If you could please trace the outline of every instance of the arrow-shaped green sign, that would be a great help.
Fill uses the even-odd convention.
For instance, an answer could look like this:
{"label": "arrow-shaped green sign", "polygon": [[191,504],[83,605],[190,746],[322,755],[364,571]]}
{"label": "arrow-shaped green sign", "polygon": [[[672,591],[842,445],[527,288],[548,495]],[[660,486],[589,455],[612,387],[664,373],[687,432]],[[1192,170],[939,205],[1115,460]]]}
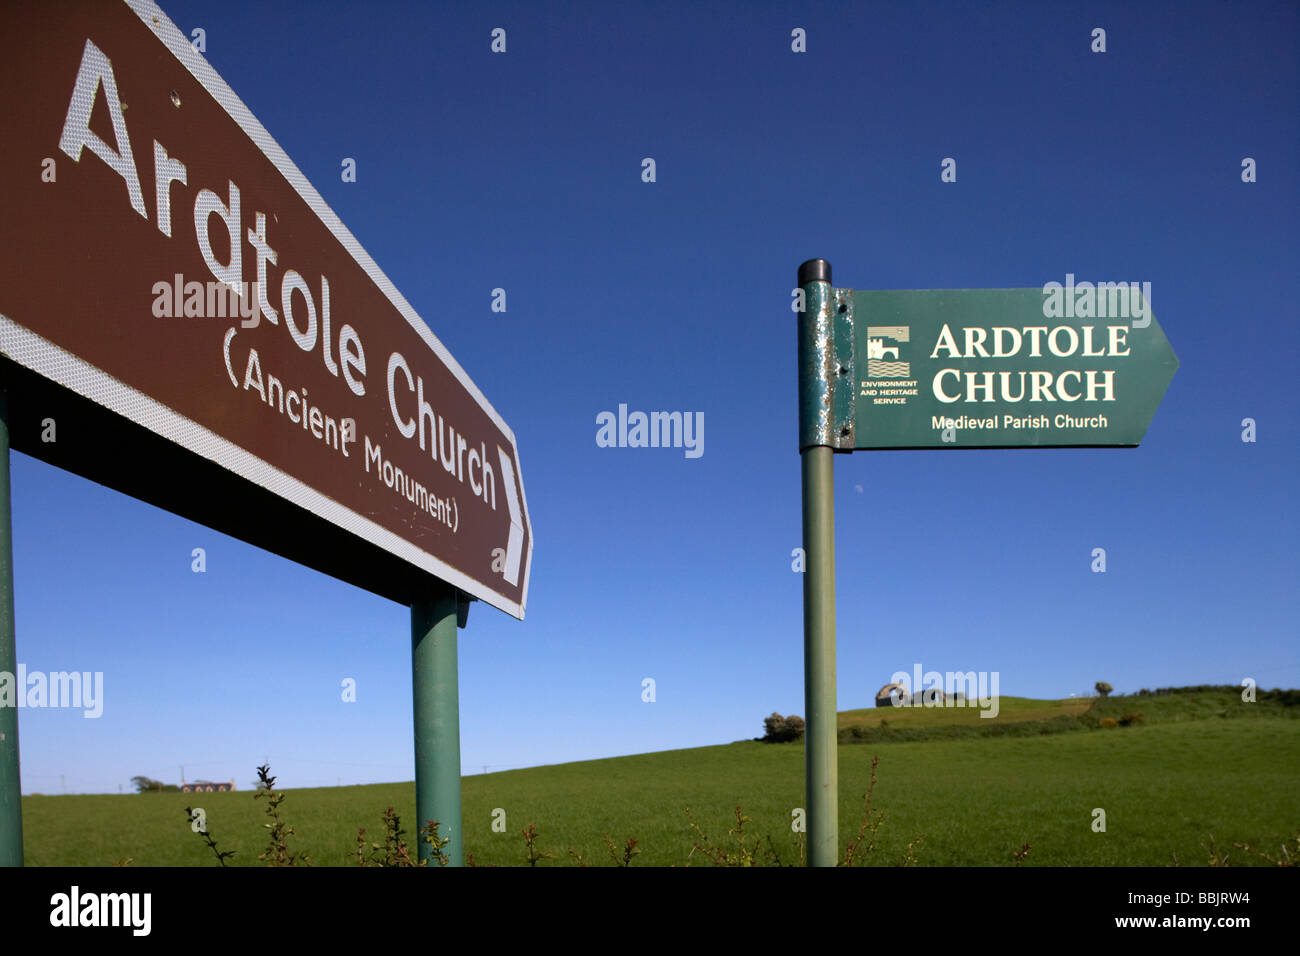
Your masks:
{"label": "arrow-shaped green sign", "polygon": [[1138,446],[1179,364],[1151,310],[1148,284],[1074,282],[1074,276],[1033,289],[989,290],[856,291],[832,287],[830,263],[818,258],[800,266],[797,293],[803,527],[806,745],[808,864],[829,867],[838,864],[838,777],[836,724],[833,452],[860,449],[1062,446]]}
{"label": "arrow-shaped green sign", "polygon": [[874,291],[809,287],[814,306],[830,313],[822,324],[830,333],[821,349],[829,401],[817,402],[829,411],[824,423],[833,441],[816,441],[840,449],[1059,446],[1138,446],[1179,363],[1138,284],[1068,281],[1031,289]]}

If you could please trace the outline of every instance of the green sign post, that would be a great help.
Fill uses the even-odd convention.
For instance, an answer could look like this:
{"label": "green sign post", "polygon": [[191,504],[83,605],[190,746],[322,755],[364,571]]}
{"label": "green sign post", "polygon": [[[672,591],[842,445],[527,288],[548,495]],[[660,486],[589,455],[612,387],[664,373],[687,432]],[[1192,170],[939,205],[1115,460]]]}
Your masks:
{"label": "green sign post", "polygon": [[[0,674],[17,674],[17,664],[14,605],[10,476],[10,417],[7,391],[0,387]],[[17,708],[0,706],[0,866],[21,866],[23,862],[18,716]]]}
{"label": "green sign post", "polygon": [[868,291],[833,288],[830,263],[814,258],[798,268],[798,347],[803,510],[807,824],[810,866],[834,866],[838,857],[837,711],[835,685],[835,639],[833,453],[867,449],[1059,447],[1137,447],[1179,364],[1150,308],[1149,286],[1126,282],[1075,282],[1073,274],[1033,289]]}

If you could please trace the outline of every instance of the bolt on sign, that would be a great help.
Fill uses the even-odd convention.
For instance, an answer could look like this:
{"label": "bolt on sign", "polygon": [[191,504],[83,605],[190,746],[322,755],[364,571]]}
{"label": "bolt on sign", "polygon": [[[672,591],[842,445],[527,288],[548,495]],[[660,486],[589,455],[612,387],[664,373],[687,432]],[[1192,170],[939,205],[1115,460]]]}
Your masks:
{"label": "bolt on sign", "polygon": [[[520,619],[524,616],[533,540],[514,434],[464,371],[240,99],[152,2],[133,2],[6,4],[0,14],[0,67],[6,98],[0,159],[0,354],[0,379],[9,395],[14,447],[404,603],[417,599],[431,575]],[[56,422],[56,441],[40,440],[40,421]]]}
{"label": "bolt on sign", "polygon": [[1079,282],[1067,274],[1065,283],[1050,282],[1040,289],[874,291],[834,289],[817,305],[827,312],[828,349],[820,356],[826,399],[813,405],[826,415],[819,427],[830,432],[828,444],[835,449],[980,448],[1039,446],[1138,446],[1179,364],[1138,283]]}

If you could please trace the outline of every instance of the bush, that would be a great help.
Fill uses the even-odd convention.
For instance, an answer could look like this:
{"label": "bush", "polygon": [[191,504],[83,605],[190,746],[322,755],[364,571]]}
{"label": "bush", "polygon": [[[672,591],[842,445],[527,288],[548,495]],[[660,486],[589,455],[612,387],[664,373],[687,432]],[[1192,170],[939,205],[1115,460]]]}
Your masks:
{"label": "bush", "polygon": [[787,742],[801,739],[805,732],[805,722],[802,717],[795,715],[784,717],[775,712],[764,720],[765,733],[762,740],[766,742]]}
{"label": "bush", "polygon": [[1115,718],[1107,717],[1100,720],[1100,727],[1105,728],[1114,728],[1119,726],[1118,722]]}
{"label": "bush", "polygon": [[1276,699],[1284,706],[1295,706],[1300,703],[1300,690],[1292,689],[1285,690],[1277,689],[1269,691],[1261,691],[1258,698],[1262,700]]}
{"label": "bush", "polygon": [[1122,726],[1128,726],[1140,723],[1144,720],[1144,714],[1140,712],[1130,712],[1121,717],[1118,722]]}

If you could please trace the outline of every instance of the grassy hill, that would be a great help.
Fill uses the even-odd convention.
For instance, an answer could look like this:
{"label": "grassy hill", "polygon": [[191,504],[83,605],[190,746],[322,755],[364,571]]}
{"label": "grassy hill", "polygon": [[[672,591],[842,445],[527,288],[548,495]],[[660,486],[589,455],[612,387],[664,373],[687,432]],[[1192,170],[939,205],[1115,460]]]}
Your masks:
{"label": "grassy hill", "polygon": [[1206,686],[1191,688],[1172,688],[1104,698],[1074,698],[1053,701],[1000,696],[998,713],[992,717],[976,706],[942,706],[874,708],[839,712],[839,743],[882,743],[946,739],[977,736],[1023,736],[1100,729],[1107,717],[1123,725],[1209,719],[1250,719],[1300,716],[1300,691],[1256,691],[1256,701],[1242,701],[1241,688],[1229,686]]}
{"label": "grassy hill", "polygon": [[[1094,700],[1090,698],[1073,698],[1055,701],[1001,696],[997,713],[991,717],[981,715],[992,712],[973,706],[918,706],[877,708],[843,711],[838,714],[838,727],[843,732],[859,728],[873,730],[881,727],[912,730],[946,727],[986,727],[1027,722],[1051,721],[1059,717],[1076,717],[1087,712]],[[855,735],[842,735],[842,742],[854,742]],[[869,735],[856,735],[856,739],[870,739]]]}
{"label": "grassy hill", "polygon": [[[1084,711],[1078,702],[1002,698],[1001,714],[984,725],[1034,727],[1032,733],[988,735],[973,707],[884,711],[890,730],[931,733],[928,740],[879,740],[840,747],[841,847],[858,831],[874,754],[879,760],[872,807],[885,813],[872,852],[858,862],[897,865],[910,850],[918,865],[1012,865],[1012,850],[1030,843],[1026,865],[1151,865],[1207,863],[1211,836],[1233,864],[1264,862],[1232,847],[1233,840],[1267,848],[1273,853],[1300,829],[1300,708],[1275,695],[1246,705],[1232,689],[1205,689],[1185,693],[1109,698]],[[737,804],[749,818],[745,839],[768,838],[785,862],[799,859],[791,813],[803,805],[803,745],[750,742],[631,756],[466,777],[463,782],[465,847],[481,865],[522,865],[526,856],[520,831],[535,823],[544,865],[572,865],[571,848],[589,864],[611,865],[603,835],[619,845],[634,836],[641,851],[632,865],[705,865],[685,809],[714,843],[729,844]],[[186,822],[185,805],[204,806],[210,831],[222,849],[236,849],[235,865],[254,865],[265,844],[264,804],[245,793],[25,797],[22,804],[28,865],[110,865],[129,856],[135,865],[217,865],[214,857]],[[391,804],[414,831],[414,785],[410,783],[289,791],[281,813],[297,831],[289,846],[310,853],[316,866],[353,862],[358,827],[377,839],[383,809]],[[873,710],[841,713],[841,726],[882,730]],[[1142,720],[1103,730],[1101,720],[1141,711]],[[505,810],[506,833],[492,832],[494,810]],[[1076,732],[1042,732],[1042,728],[1070,720]],[[1106,832],[1092,830],[1096,807],[1106,813]],[[935,710],[954,719],[936,723]]]}

